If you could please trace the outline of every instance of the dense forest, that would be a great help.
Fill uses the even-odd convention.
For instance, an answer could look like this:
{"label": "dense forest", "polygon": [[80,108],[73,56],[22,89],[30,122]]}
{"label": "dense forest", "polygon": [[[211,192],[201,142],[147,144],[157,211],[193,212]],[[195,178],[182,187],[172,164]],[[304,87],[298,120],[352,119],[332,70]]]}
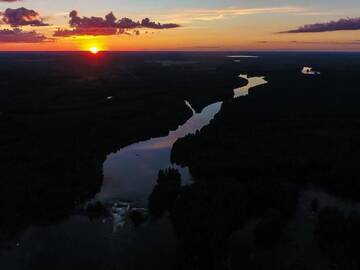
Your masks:
{"label": "dense forest", "polygon": [[[264,269],[271,263],[277,270],[285,262],[286,252],[274,256],[270,259],[264,255],[266,250],[279,246],[279,241],[284,240],[283,229],[294,217],[298,208],[299,192],[310,186],[316,186],[342,198],[358,201],[360,189],[358,166],[358,157],[360,153],[360,117],[358,83],[359,66],[354,62],[344,62],[341,58],[334,57],[327,61],[321,61],[321,57],[309,57],[309,62],[313,62],[322,73],[318,76],[307,76],[293,70],[286,65],[290,62],[280,62],[274,65],[274,69],[266,71],[263,66],[268,84],[253,89],[248,96],[225,102],[222,109],[209,126],[205,127],[201,131],[178,140],[172,150],[172,161],[189,167],[196,183],[191,186],[183,188],[173,208],[173,221],[184,248],[185,257],[192,261],[188,265],[199,265],[201,269],[236,269],[244,266],[248,269]],[[357,239],[360,229],[355,227],[358,217],[355,213],[348,217],[340,210],[320,210],[318,229],[313,232],[323,250],[330,258],[331,264],[324,268],[356,269],[358,265],[356,247],[352,238]],[[230,245],[232,234],[255,220],[252,242],[246,245]],[[303,261],[299,260],[300,269],[310,269],[307,261]],[[309,207],[317,208],[317,197]]]}
{"label": "dense forest", "polygon": [[[164,168],[159,172],[157,182],[148,199],[149,217],[132,210],[130,218],[138,227],[147,222],[152,225],[164,217],[169,217],[178,241],[176,268],[181,269],[358,269],[360,264],[358,257],[360,228],[358,202],[360,189],[358,166],[360,150],[360,98],[357,75],[360,71],[360,55],[341,53],[260,53],[258,58],[229,58],[223,53],[125,53],[121,54],[101,53],[96,55],[63,53],[19,54],[15,56],[11,54],[0,54],[0,252],[7,247],[8,240],[15,238],[29,226],[53,224],[85,209],[84,213],[92,220],[109,214],[109,210],[99,202],[84,205],[98,193],[103,183],[103,163],[107,156],[127,145],[154,137],[166,135],[191,117],[192,111],[184,104],[187,99],[197,113],[212,102],[223,101],[221,109],[210,124],[195,133],[179,139],[172,148],[171,157],[172,164],[190,168],[193,182],[184,185],[180,172],[175,168]],[[248,96],[233,99],[233,89],[247,84],[237,75],[264,76],[268,84],[251,89]],[[303,66],[311,66],[322,73],[316,76],[300,74]],[[343,203],[327,204],[323,194]]]}
{"label": "dense forest", "polygon": [[[210,102],[223,99],[232,95],[231,89],[244,82],[236,77],[236,70],[230,66],[222,65],[224,59],[220,56],[209,60],[204,56],[198,55],[199,64],[195,66],[165,66],[155,60],[168,59],[169,55],[137,54],[100,54],[95,56],[84,53],[80,54],[56,53],[15,54],[2,54],[0,61],[0,180],[0,239],[5,239],[30,224],[40,224],[65,217],[71,213],[77,205],[92,198],[100,189],[102,182],[102,165],[107,155],[131,143],[155,136],[165,135],[191,116],[191,110],[184,104],[184,100],[191,100],[194,108],[199,111]],[[174,56],[182,60],[188,56],[181,55]]]}

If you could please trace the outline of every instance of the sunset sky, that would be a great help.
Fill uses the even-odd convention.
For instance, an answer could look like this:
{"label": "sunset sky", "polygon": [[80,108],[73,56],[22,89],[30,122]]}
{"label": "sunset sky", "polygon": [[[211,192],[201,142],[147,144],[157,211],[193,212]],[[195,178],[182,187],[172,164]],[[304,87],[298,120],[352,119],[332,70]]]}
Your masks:
{"label": "sunset sky", "polygon": [[[216,1],[192,0],[65,0],[58,1],[50,0],[0,0],[0,51],[39,50],[43,51],[52,50],[87,50],[94,46],[104,50],[126,51],[131,50],[186,50],[190,51],[207,50],[333,50],[360,51],[360,0],[354,0],[300,0],[221,0]],[[112,12],[111,16],[104,17]]]}

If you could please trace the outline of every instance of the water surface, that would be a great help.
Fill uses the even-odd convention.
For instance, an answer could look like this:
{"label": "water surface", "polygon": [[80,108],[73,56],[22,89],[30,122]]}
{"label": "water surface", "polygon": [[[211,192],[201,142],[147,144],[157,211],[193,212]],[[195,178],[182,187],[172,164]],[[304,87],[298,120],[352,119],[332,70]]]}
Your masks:
{"label": "water surface", "polygon": [[249,94],[249,90],[255,86],[253,85],[257,86],[262,85],[267,83],[267,82],[264,77],[255,77],[249,78],[248,75],[241,74],[239,77],[244,79],[248,81],[248,84],[242,87],[238,88],[234,90],[234,98],[239,98],[237,97],[245,96]]}
{"label": "water surface", "polygon": [[[193,113],[192,117],[174,131],[170,131],[167,136],[152,139],[130,145],[108,156],[103,166],[104,181],[101,191],[95,198],[104,202],[110,202],[114,200],[118,200],[129,201],[143,207],[147,205],[147,200],[155,184],[159,170],[174,167],[178,168],[182,176],[183,184],[190,183],[191,177],[187,168],[181,168],[171,163],[170,159],[172,146],[176,140],[189,134],[193,134],[208,124],[220,110],[223,102],[217,102],[209,105],[203,109],[200,113],[196,113],[189,102],[185,100],[185,104],[191,109]],[[247,95],[250,89],[259,85],[268,83],[263,77],[249,77],[246,75],[240,75],[240,77],[247,80],[249,84],[234,90],[234,98]]]}
{"label": "water surface", "polygon": [[[146,268],[155,269],[173,269],[176,261],[176,252],[177,240],[170,219],[166,216],[158,220],[146,222],[138,227],[128,224],[118,230],[115,226],[115,221],[113,217],[91,220],[87,216],[79,215],[74,215],[65,220],[46,226],[31,226],[19,237],[16,247],[8,250],[6,255],[2,259],[2,268],[7,269],[43,269],[51,264],[53,269],[70,269],[74,267],[94,269],[142,269]],[[173,165],[170,160],[171,148],[176,140],[188,134],[193,133],[207,125],[221,109],[223,102],[216,102],[205,107],[200,113],[196,113],[189,101],[183,101],[194,114],[185,123],[164,137],[160,137],[133,144],[121,149],[117,152],[109,154],[103,165],[104,182],[101,191],[93,200],[102,202],[109,207],[120,201],[127,201],[136,206],[146,207],[149,196],[156,183],[158,171]],[[248,93],[249,89],[267,82],[261,77],[249,77],[242,75],[248,82],[247,86],[234,90],[234,99],[238,96],[238,92]],[[191,176],[187,168],[179,168],[182,175],[183,184],[191,184]]]}

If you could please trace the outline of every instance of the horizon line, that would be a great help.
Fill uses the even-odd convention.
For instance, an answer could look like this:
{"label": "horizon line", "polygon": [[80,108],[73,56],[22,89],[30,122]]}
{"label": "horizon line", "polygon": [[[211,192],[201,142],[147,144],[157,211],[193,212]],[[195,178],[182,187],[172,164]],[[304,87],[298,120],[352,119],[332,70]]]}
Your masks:
{"label": "horizon line", "polygon": [[[170,52],[174,53],[178,52],[179,53],[232,53],[236,52],[241,53],[266,53],[287,52],[300,53],[305,52],[310,53],[331,52],[335,53],[339,52],[346,53],[360,53],[360,49],[358,50],[320,50],[322,49],[316,50],[282,50],[277,50],[100,50],[99,53],[135,53],[139,52],[144,53],[166,53]],[[88,53],[88,50],[0,50],[0,53],[42,53],[40,52],[47,53],[74,53],[78,52],[83,53]]]}

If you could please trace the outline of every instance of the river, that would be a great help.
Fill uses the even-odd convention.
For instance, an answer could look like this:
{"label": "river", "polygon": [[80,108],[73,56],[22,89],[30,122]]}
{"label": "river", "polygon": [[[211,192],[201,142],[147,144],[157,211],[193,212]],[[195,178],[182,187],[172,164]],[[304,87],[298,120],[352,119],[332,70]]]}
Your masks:
{"label": "river", "polygon": [[[192,117],[187,120],[186,123],[180,126],[174,131],[170,131],[167,136],[152,139],[130,145],[122,149],[115,153],[108,155],[103,167],[104,181],[101,192],[96,197],[96,199],[106,203],[117,200],[129,201],[139,206],[146,207],[147,200],[155,184],[159,170],[174,167],[178,168],[182,176],[183,185],[191,182],[191,177],[187,168],[181,168],[171,163],[170,157],[172,146],[177,140],[189,134],[193,134],[208,124],[220,110],[223,102],[217,102],[209,105],[203,109],[200,113],[196,113],[187,100],[185,103],[193,112]],[[251,88],[267,83],[264,77],[249,77],[245,75],[238,76],[247,80],[248,84],[234,90],[234,99],[247,94]]]}
{"label": "river", "polygon": [[[176,260],[177,241],[173,231],[172,225],[168,217],[149,222],[137,227],[127,224],[118,228],[113,215],[108,218],[91,220],[85,215],[74,215],[62,221],[44,226],[31,226],[23,232],[14,248],[8,250],[1,263],[4,269],[42,269],[51,265],[53,269],[73,269],[77,267],[87,269],[142,269],[146,268],[155,269],[171,269]],[[130,145],[114,153],[109,154],[103,165],[104,182],[101,191],[92,201],[100,201],[111,209],[117,203],[126,201],[133,207],[147,207],[148,198],[156,183],[158,171],[169,167],[177,167],[181,173],[184,186],[191,183],[191,176],[187,168],[179,168],[171,163],[170,158],[171,149],[176,140],[188,134],[193,133],[207,125],[221,109],[223,102],[216,102],[205,107],[200,113],[196,113],[189,102],[185,100],[185,104],[193,113],[192,117],[183,124],[166,136],[152,139]],[[248,94],[250,89],[259,85],[267,83],[264,77],[249,77],[245,75],[239,76],[249,81],[247,85],[234,90],[234,98]]]}

